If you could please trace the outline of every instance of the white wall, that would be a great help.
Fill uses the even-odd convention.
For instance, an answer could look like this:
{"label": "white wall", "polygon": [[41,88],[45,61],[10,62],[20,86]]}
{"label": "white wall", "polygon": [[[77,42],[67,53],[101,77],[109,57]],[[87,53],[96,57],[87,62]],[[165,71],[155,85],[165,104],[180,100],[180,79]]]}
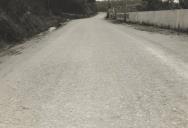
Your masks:
{"label": "white wall", "polygon": [[156,25],[162,27],[169,27],[175,29],[177,29],[188,30],[188,9],[184,9],[180,10],[172,10],[158,11],[154,11],[136,12],[130,12],[127,21],[131,22],[142,23]]}

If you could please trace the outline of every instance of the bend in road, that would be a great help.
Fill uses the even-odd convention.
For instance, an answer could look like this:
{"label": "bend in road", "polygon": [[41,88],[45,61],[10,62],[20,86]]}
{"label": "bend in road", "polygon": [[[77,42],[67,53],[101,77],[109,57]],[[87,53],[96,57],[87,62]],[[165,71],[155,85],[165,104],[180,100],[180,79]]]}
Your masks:
{"label": "bend in road", "polygon": [[124,26],[110,23],[104,20],[104,15],[100,14],[92,18],[75,20],[70,22],[64,27],[54,32],[41,40],[42,45],[38,44],[33,48],[28,48],[24,50],[22,54],[10,57],[0,65],[0,127],[5,128],[188,128],[188,82],[187,51],[188,45],[185,40],[179,37],[173,37],[169,35],[155,34],[136,30],[128,26]]}

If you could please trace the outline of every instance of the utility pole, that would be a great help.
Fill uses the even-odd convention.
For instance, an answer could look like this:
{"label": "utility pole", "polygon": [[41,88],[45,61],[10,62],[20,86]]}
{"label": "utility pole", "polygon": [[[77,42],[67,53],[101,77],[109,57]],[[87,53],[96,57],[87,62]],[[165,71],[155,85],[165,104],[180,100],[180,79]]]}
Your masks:
{"label": "utility pole", "polygon": [[125,13],[129,12],[128,11],[128,8],[127,3],[128,5],[128,0],[125,0]]}
{"label": "utility pole", "polygon": [[128,1],[126,0],[122,0],[123,6],[122,4],[123,8],[123,12],[126,13],[127,13],[127,5]]}
{"label": "utility pole", "polygon": [[110,0],[108,0],[108,10],[110,7]]}
{"label": "utility pole", "polygon": [[47,0],[48,12],[50,15],[51,13],[51,8],[50,4],[51,4],[50,0]]}
{"label": "utility pole", "polygon": [[127,6],[128,3],[128,0],[123,0],[124,2],[124,14],[125,12],[124,17],[125,23],[127,19],[128,8],[128,4]]}

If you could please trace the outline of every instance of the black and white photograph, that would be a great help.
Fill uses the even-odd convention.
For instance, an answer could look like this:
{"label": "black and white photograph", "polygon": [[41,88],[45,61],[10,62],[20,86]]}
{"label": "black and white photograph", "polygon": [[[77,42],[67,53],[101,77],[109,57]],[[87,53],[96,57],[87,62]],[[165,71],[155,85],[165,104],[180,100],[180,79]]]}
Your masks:
{"label": "black and white photograph", "polygon": [[0,128],[188,128],[188,0],[0,0]]}

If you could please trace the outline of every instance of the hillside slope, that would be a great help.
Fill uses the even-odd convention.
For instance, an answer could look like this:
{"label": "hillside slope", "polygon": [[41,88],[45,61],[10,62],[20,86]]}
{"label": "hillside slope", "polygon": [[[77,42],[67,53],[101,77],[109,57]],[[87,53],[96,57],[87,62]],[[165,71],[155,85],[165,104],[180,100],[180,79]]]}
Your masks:
{"label": "hillside slope", "polygon": [[86,16],[94,14],[96,12],[95,7],[95,1],[93,0],[86,0],[88,1],[82,0],[0,0],[0,48],[3,44],[2,42],[10,43],[12,44],[34,35],[38,33],[46,30],[51,26],[56,26],[60,24],[62,22],[66,20],[69,16],[63,14],[65,13],[75,13],[80,16]]}

